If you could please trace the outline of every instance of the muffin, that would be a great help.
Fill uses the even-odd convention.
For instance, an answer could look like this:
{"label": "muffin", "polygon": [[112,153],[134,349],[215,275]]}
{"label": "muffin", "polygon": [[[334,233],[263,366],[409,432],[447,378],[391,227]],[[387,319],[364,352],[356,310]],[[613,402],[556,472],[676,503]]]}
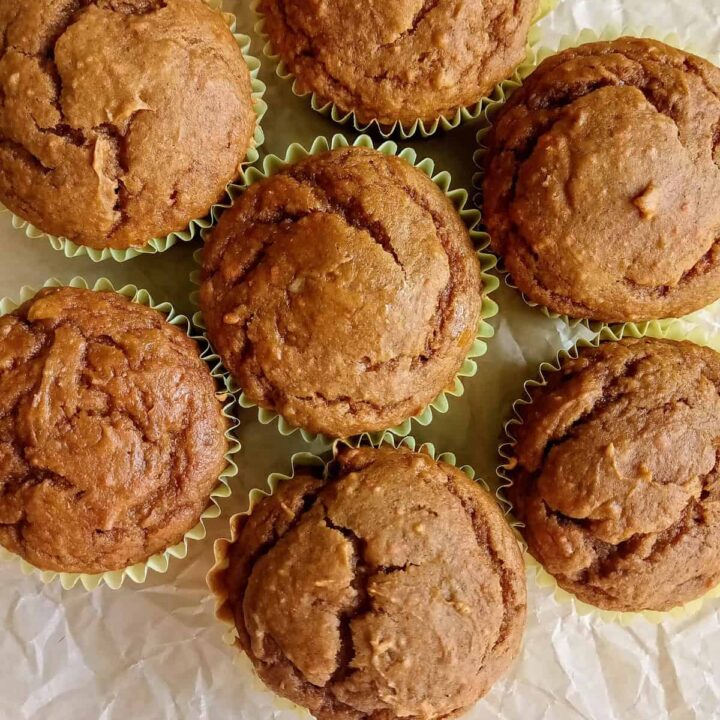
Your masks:
{"label": "muffin", "polygon": [[545,60],[499,112],[489,133],[484,186],[484,213],[495,251],[501,255],[514,283],[531,300],[561,314],[600,321],[618,322],[682,316],[720,298],[720,70],[705,60],[650,39],[624,38],[574,47]]}
{"label": "muffin", "polygon": [[425,174],[397,157],[389,157],[370,149],[352,147],[311,156],[250,187],[222,217],[204,247],[200,302],[209,338],[249,401],[280,414],[291,424],[318,433],[340,437],[392,427],[422,410],[452,383],[477,333],[481,306],[480,266],[467,229],[448,198]]}
{"label": "muffin", "polygon": [[212,378],[193,341],[155,310],[133,303],[122,295],[63,287],[43,290],[11,314],[0,317],[0,544],[36,567],[50,571],[94,574],[126,568],[181,541],[185,533],[197,524],[225,465],[225,422]]}
{"label": "muffin", "polygon": [[720,354],[692,343],[647,339],[628,339],[581,350],[577,359],[564,360],[560,371],[549,374],[547,385],[531,389],[532,404],[518,406],[522,424],[513,426],[517,439],[509,493],[530,551],[562,587],[586,602],[604,609],[624,611],[665,610],[700,597],[720,581]]}
{"label": "muffin", "polygon": [[198,0],[64,0],[56,2],[0,0],[0,183],[0,202],[44,232],[93,248],[129,248],[186,228],[191,219],[204,216],[222,194],[227,183],[235,178],[252,141],[255,125],[250,73],[239,48],[222,15]]}
{"label": "muffin", "polygon": [[524,570],[518,545],[494,500],[458,469],[419,453],[385,447],[341,448],[326,477],[301,473],[281,484],[272,496],[264,498],[249,516],[233,517],[233,540],[216,546],[219,563],[208,579],[219,599],[218,617],[235,623],[240,647],[249,657],[261,679],[276,692],[309,709],[318,720],[353,720],[454,717],[485,694],[518,654],[527,610]]}
{"label": "muffin", "polygon": [[376,121],[384,126],[398,122],[410,124],[417,120],[428,122],[451,116],[459,109],[476,103],[509,75],[525,56],[528,31],[537,8],[537,0],[436,0],[432,2],[417,0],[369,0],[363,3],[346,0],[324,3],[307,0],[260,0],[258,10],[264,17],[264,29],[273,48],[296,79],[299,92],[313,92],[321,103],[332,103],[344,112],[353,112],[361,123]]}

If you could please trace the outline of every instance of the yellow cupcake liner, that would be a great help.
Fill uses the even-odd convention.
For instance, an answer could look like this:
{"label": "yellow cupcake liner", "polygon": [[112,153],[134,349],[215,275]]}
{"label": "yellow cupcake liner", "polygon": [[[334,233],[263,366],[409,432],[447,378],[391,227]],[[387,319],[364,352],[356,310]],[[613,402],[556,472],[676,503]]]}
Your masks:
{"label": "yellow cupcake liner", "polygon": [[[492,127],[495,116],[510,96],[535,69],[548,57],[570,48],[589,43],[612,40],[625,36],[656,39],[674,47],[682,48],[695,54],[703,55],[688,39],[682,38],[676,33],[669,34],[651,26],[642,28],[609,26],[599,32],[586,28],[576,35],[566,35],[561,38],[557,50],[542,46],[533,52],[533,57],[522,67],[523,73],[520,81],[510,86],[502,99],[488,103],[480,116],[480,126],[476,136],[477,148],[474,154],[474,160],[477,170],[473,177],[473,186],[476,192],[474,202],[477,207],[483,208],[482,188],[485,172],[485,160],[488,150],[485,139]],[[512,289],[519,292],[525,304],[532,308],[538,308],[549,319],[559,319],[573,328],[582,325],[595,332],[599,332],[607,323],[577,318],[555,312],[546,307],[531,300],[515,285],[501,258],[498,258],[497,269],[502,274],[505,284]],[[720,53],[705,57],[720,66]],[[660,322],[672,322],[671,317]]]}
{"label": "yellow cupcake liner", "polygon": [[670,618],[681,619],[689,617],[698,612],[706,600],[720,598],[720,584],[700,598],[667,611],[645,611],[631,612],[609,611],[585,603],[569,592],[559,587],[556,580],[530,553],[520,531],[525,526],[514,518],[512,504],[507,497],[506,489],[514,484],[510,474],[516,464],[515,450],[516,444],[515,428],[523,423],[520,409],[532,403],[531,389],[547,385],[549,375],[560,370],[563,363],[569,359],[577,359],[580,348],[596,347],[605,342],[616,342],[624,338],[641,338],[645,337],[678,341],[688,341],[720,352],[720,322],[717,329],[702,327],[682,318],[669,321],[652,321],[641,323],[627,323],[610,327],[605,325],[592,340],[581,340],[568,350],[559,351],[553,361],[540,364],[537,377],[524,382],[523,396],[512,404],[512,417],[504,425],[504,440],[497,451],[503,462],[497,469],[499,485],[496,495],[521,542],[527,567],[534,576],[537,586],[550,591],[558,603],[571,603],[578,615],[592,615],[608,622],[616,622],[626,626],[640,620],[658,624]]}
{"label": "yellow cupcake liner", "polygon": [[263,54],[276,64],[276,73],[279,78],[292,82],[292,91],[295,96],[303,98],[310,95],[311,109],[341,125],[351,125],[355,131],[363,133],[369,131],[376,132],[386,139],[397,134],[403,141],[416,136],[427,138],[435,134],[438,130],[447,131],[458,127],[462,124],[481,117],[487,105],[503,101],[507,93],[514,89],[533,68],[534,52],[531,47],[539,40],[540,34],[537,23],[557,6],[559,0],[540,0],[537,13],[533,21],[528,38],[528,48],[526,58],[515,70],[510,78],[496,85],[490,96],[483,98],[473,105],[457,109],[451,117],[442,116],[429,123],[417,119],[409,124],[397,121],[391,125],[382,125],[376,119],[366,123],[359,122],[354,112],[343,111],[333,102],[324,102],[312,91],[301,91],[296,78],[273,48],[272,44],[264,29],[265,23],[264,15],[259,10],[259,0],[251,0],[251,7],[258,19],[254,30],[265,42]]}
{"label": "yellow cupcake liner", "polygon": [[[179,242],[189,242],[199,235],[201,231],[212,226],[221,210],[229,204],[227,196],[232,200],[237,180],[226,185],[225,197],[210,207],[206,217],[191,220],[185,230],[171,232],[167,236],[152,239],[143,247],[118,249],[112,248],[97,249],[77,244],[67,238],[55,236],[44,232],[20,216],[12,212],[0,203],[0,214],[10,213],[12,226],[16,229],[24,232],[26,237],[32,239],[46,238],[54,249],[61,252],[68,258],[89,257],[91,261],[98,262],[111,259],[117,262],[124,262],[139,256],[165,252]],[[250,54],[251,38],[246,35],[236,32],[236,18],[233,14],[222,12],[223,16],[241,50],[250,71],[253,105],[256,115],[256,125],[252,144],[242,165],[240,183],[246,167],[258,161],[260,148],[264,142],[264,134],[261,124],[268,107],[263,99],[267,86],[258,78],[261,65],[259,60]],[[220,11],[222,6],[222,0],[202,0],[213,9]]]}
{"label": "yellow cupcake liner", "polygon": [[[155,303],[148,291],[129,284],[116,289],[108,278],[100,278],[93,285],[81,277],[75,277],[67,284],[53,278],[43,284],[43,288],[68,286],[75,288],[115,292],[128,298],[133,302],[149,307],[166,315],[168,323],[181,329],[201,347],[201,358],[209,367],[213,377],[220,388],[216,394],[219,401],[223,402],[223,413],[228,425],[225,436],[229,445],[225,454],[226,466],[218,478],[218,484],[210,494],[208,507],[201,515],[196,526],[187,532],[179,543],[141,562],[123,569],[96,574],[71,573],[46,571],[35,567],[17,555],[0,546],[0,560],[19,560],[24,575],[36,574],[46,585],[58,578],[64,590],[71,589],[79,583],[87,590],[93,590],[103,583],[112,589],[120,589],[126,577],[138,584],[144,583],[150,570],[159,573],[167,572],[171,558],[183,559],[187,556],[189,543],[206,538],[205,521],[219,517],[221,513],[221,501],[233,494],[229,482],[239,472],[233,456],[240,450],[240,445],[235,436],[239,422],[233,415],[234,398],[227,390],[225,382],[225,373],[220,360],[205,337],[195,333],[187,316],[177,313],[170,302]],[[37,294],[37,289],[25,286],[21,289],[18,301],[5,297],[0,300],[0,316],[10,313]]]}
{"label": "yellow cupcake liner", "polygon": [[[249,168],[246,174],[247,187],[275,174],[286,167],[308,157],[339,148],[356,147],[375,149],[385,155],[399,157],[425,173],[450,200],[468,229],[480,262],[483,293],[482,298],[481,317],[475,339],[462,365],[451,384],[417,415],[388,430],[399,436],[407,436],[411,431],[413,421],[422,426],[431,424],[435,412],[443,414],[449,410],[449,397],[461,397],[464,393],[463,379],[472,377],[478,372],[475,359],[485,354],[487,350],[486,341],[494,335],[494,329],[487,321],[498,313],[498,306],[489,296],[500,286],[497,277],[491,273],[496,263],[496,257],[483,251],[489,243],[488,235],[476,229],[480,222],[480,214],[476,209],[467,209],[468,193],[463,189],[451,189],[452,176],[446,171],[436,173],[433,159],[418,159],[416,151],[411,148],[400,149],[395,142],[386,141],[376,147],[369,136],[361,135],[351,143],[343,135],[335,134],[330,141],[324,137],[315,138],[309,150],[296,143],[289,146],[283,159],[275,155],[265,157],[262,170],[256,167]],[[258,417],[261,424],[268,425],[277,419],[279,432],[285,437],[299,431],[306,442],[311,443],[320,439],[326,447],[333,443],[333,439],[292,425],[277,412],[259,407],[247,398],[231,377],[228,381],[229,388],[238,395],[238,404],[245,409],[258,407]],[[202,314],[199,310],[193,317],[194,324],[205,330]],[[194,271],[191,275],[191,283],[200,286],[200,271]],[[198,307],[198,291],[191,293],[191,301]],[[195,253],[196,263],[201,264],[201,250]]]}
{"label": "yellow cupcake liner", "polygon": [[251,515],[256,505],[264,498],[273,495],[279,484],[295,477],[298,472],[309,470],[326,478],[329,466],[337,456],[339,448],[369,446],[377,448],[384,446],[396,448],[405,447],[415,452],[424,453],[437,462],[443,462],[458,468],[470,479],[478,483],[489,493],[489,488],[485,481],[477,477],[473,468],[468,465],[459,466],[455,454],[447,452],[439,453],[432,443],[419,444],[411,435],[400,438],[387,431],[377,436],[366,433],[353,440],[335,440],[329,451],[322,456],[307,452],[296,453],[290,458],[291,469],[289,474],[278,472],[271,473],[266,480],[267,489],[254,489],[249,493],[247,510],[230,517],[230,539],[216,539],[214,546],[215,563],[207,575],[207,583],[216,601],[216,618],[233,626],[226,637],[228,644],[237,644],[237,635],[235,630],[232,610],[228,605],[228,592],[225,580],[225,574],[228,567],[229,548],[238,540],[240,521]]}

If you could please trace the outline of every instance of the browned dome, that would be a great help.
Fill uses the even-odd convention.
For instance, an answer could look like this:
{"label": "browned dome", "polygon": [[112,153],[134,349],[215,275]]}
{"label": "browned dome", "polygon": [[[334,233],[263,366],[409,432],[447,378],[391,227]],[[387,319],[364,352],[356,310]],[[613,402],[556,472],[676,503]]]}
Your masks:
{"label": "browned dome", "polygon": [[481,306],[480,266],[466,227],[446,195],[420,170],[401,159],[356,146],[309,157],[250,187],[221,218],[204,247],[200,301],[209,338],[247,397],[261,407],[278,412],[293,425],[334,437],[390,428],[421,411],[453,382],[477,333]]}
{"label": "browned dome", "polygon": [[168,323],[163,314],[114,293],[66,288],[43,290],[11,314],[0,317],[0,544],[40,569],[62,572],[97,573],[129,567],[179,542],[199,520],[225,464],[225,422],[209,370],[199,356],[198,347],[182,330]]}
{"label": "browned dome", "polygon": [[568,316],[611,322],[682,316],[720,298],[720,70],[705,60],[650,39],[624,38],[574,47],[545,60],[499,112],[488,139],[489,148],[484,185],[484,214],[494,245],[517,287],[531,300]]}
{"label": "browned dome", "polygon": [[436,719],[454,717],[485,694],[519,652],[526,613],[524,568],[518,544],[495,501],[458,469],[407,449],[341,448],[327,479],[303,473],[280,485],[274,495],[261,501],[250,516],[239,516],[222,570],[211,574],[210,585],[224,599],[220,616],[234,619],[242,649],[248,654],[261,678],[276,692],[308,708],[320,720],[391,720],[403,718]]}
{"label": "browned dome", "polygon": [[547,385],[531,389],[532,404],[519,406],[522,424],[513,426],[517,441],[510,496],[530,551],[557,580],[558,584],[589,604],[617,611],[666,610],[702,596],[720,580],[720,353],[690,343],[647,339],[628,339],[581,350],[578,358],[564,361],[560,371],[549,374]]}
{"label": "browned dome", "polygon": [[125,248],[143,246],[152,239],[185,229],[191,219],[203,217],[222,194],[227,183],[236,178],[252,141],[255,125],[250,74],[239,47],[221,16],[200,0],[61,0],[56,2],[0,0],[0,193],[0,201],[41,230],[93,248]]}

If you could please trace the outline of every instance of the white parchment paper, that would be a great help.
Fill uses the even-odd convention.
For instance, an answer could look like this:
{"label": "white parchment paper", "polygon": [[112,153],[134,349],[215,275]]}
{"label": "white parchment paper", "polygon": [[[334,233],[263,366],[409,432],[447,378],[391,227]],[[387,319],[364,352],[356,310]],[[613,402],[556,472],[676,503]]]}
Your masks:
{"label": "white parchment paper", "polygon": [[[299,437],[281,438],[273,427],[260,427],[252,410],[242,413],[240,475],[223,517],[210,523],[208,541],[192,544],[188,560],[173,562],[167,575],[153,575],[142,587],[127,583],[120,591],[63,591],[58,584],[45,586],[35,577],[23,577],[16,562],[0,563],[0,719],[87,720],[189,719],[292,720],[307,715],[263,690],[244,661],[222,641],[226,629],[217,623],[203,577],[212,563],[212,539],[226,534],[229,513],[244,509],[249,488],[263,485],[268,472],[288,469],[290,454],[304,447]],[[529,618],[523,653],[511,672],[466,717],[475,720],[711,720],[720,718],[720,601],[709,601],[694,618],[654,626],[642,621],[626,627],[575,614],[570,604],[557,604],[548,591],[537,588],[529,576]],[[488,479],[493,475],[501,426],[526,377],[534,373],[538,363],[571,343],[578,333],[527,308],[514,292],[504,286],[496,297],[502,309],[493,321],[497,333],[476,377],[466,382],[466,396],[453,402],[449,413],[415,435],[452,452]],[[16,295],[21,284],[39,285],[50,275],[66,280],[79,273],[92,280],[105,274],[116,283],[133,282],[150,290],[155,298],[172,300],[180,310],[189,310],[187,277],[191,269],[194,246],[181,245],[162,255],[136,259],[124,265],[65,259],[42,241],[30,241],[11,228],[8,218],[0,216],[0,295]],[[563,0],[557,10],[542,22],[544,44],[555,47],[563,34],[575,34],[584,27],[654,26],[662,34],[676,32],[708,55],[720,51],[720,0]],[[287,144],[339,131],[331,122],[315,114],[280,81],[267,61],[261,77],[269,84],[265,150],[282,153]],[[455,185],[471,188],[474,127],[463,127],[452,133],[412,144],[453,174]],[[246,2],[226,2],[226,8],[236,12],[246,33],[253,24]],[[703,314],[702,322],[720,325],[720,311]],[[261,45],[255,38],[253,50],[259,56]]]}

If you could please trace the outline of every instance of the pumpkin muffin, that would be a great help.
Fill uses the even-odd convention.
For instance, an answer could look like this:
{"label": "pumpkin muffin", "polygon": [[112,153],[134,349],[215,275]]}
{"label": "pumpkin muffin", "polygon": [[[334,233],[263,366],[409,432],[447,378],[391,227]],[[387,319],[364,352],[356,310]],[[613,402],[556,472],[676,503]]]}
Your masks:
{"label": "pumpkin muffin", "polygon": [[273,495],[262,500],[250,516],[233,517],[233,540],[215,546],[219,563],[209,576],[209,584],[219,598],[218,617],[236,624],[239,647],[248,655],[261,679],[280,695],[308,708],[318,720],[355,720],[454,717],[484,695],[519,653],[525,621],[526,595],[524,569],[518,545],[495,501],[458,469],[419,453],[387,447],[341,448],[327,478],[302,473],[281,484]]}
{"label": "pumpkin muffin", "polygon": [[502,256],[515,285],[531,300],[561,314],[600,321],[615,322],[681,316],[717,300],[720,291],[720,69],[702,59],[653,40],[624,38],[574,47],[544,61],[500,111],[489,134],[484,187],[484,213],[495,251]]}
{"label": "pumpkin muffin", "polygon": [[58,572],[98,573],[126,568],[181,541],[183,535],[198,523],[225,463],[225,421],[215,393],[214,382],[193,341],[155,310],[133,303],[119,294],[66,288],[44,289],[14,312],[0,318],[0,544],[38,568]]}
{"label": "pumpkin muffin", "polygon": [[146,245],[151,239],[186,229],[191,219],[202,217],[221,196],[227,183],[236,177],[252,141],[255,125],[250,73],[239,48],[221,15],[199,0],[60,0],[56,2],[0,0],[0,185],[0,202],[44,232],[93,248],[126,248]]}
{"label": "pumpkin muffin", "polygon": [[460,108],[475,104],[508,76],[525,57],[528,31],[537,8],[537,0],[369,0],[363,3],[348,0],[320,3],[310,0],[260,0],[258,10],[264,17],[264,31],[269,37],[272,47],[295,77],[299,92],[313,92],[322,103],[333,103],[344,112],[353,112],[362,124],[374,120],[384,126],[398,122],[410,124],[417,120],[431,122],[443,116],[450,117]]}
{"label": "pumpkin muffin", "polygon": [[720,354],[688,342],[630,339],[581,350],[578,359],[565,360],[560,371],[549,374],[547,385],[531,389],[532,404],[519,406],[522,423],[512,427],[517,437],[515,465],[510,474],[514,484],[507,490],[531,552],[561,586],[586,602],[605,609],[622,611],[665,610],[700,597],[720,581]]}
{"label": "pumpkin muffin", "polygon": [[424,173],[402,160],[365,148],[345,148],[310,157],[250,187],[222,217],[204,247],[200,300],[209,338],[247,397],[261,407],[278,412],[296,427],[340,437],[391,427],[418,413],[452,383],[477,333],[481,304],[480,266],[467,229],[450,201]]}

